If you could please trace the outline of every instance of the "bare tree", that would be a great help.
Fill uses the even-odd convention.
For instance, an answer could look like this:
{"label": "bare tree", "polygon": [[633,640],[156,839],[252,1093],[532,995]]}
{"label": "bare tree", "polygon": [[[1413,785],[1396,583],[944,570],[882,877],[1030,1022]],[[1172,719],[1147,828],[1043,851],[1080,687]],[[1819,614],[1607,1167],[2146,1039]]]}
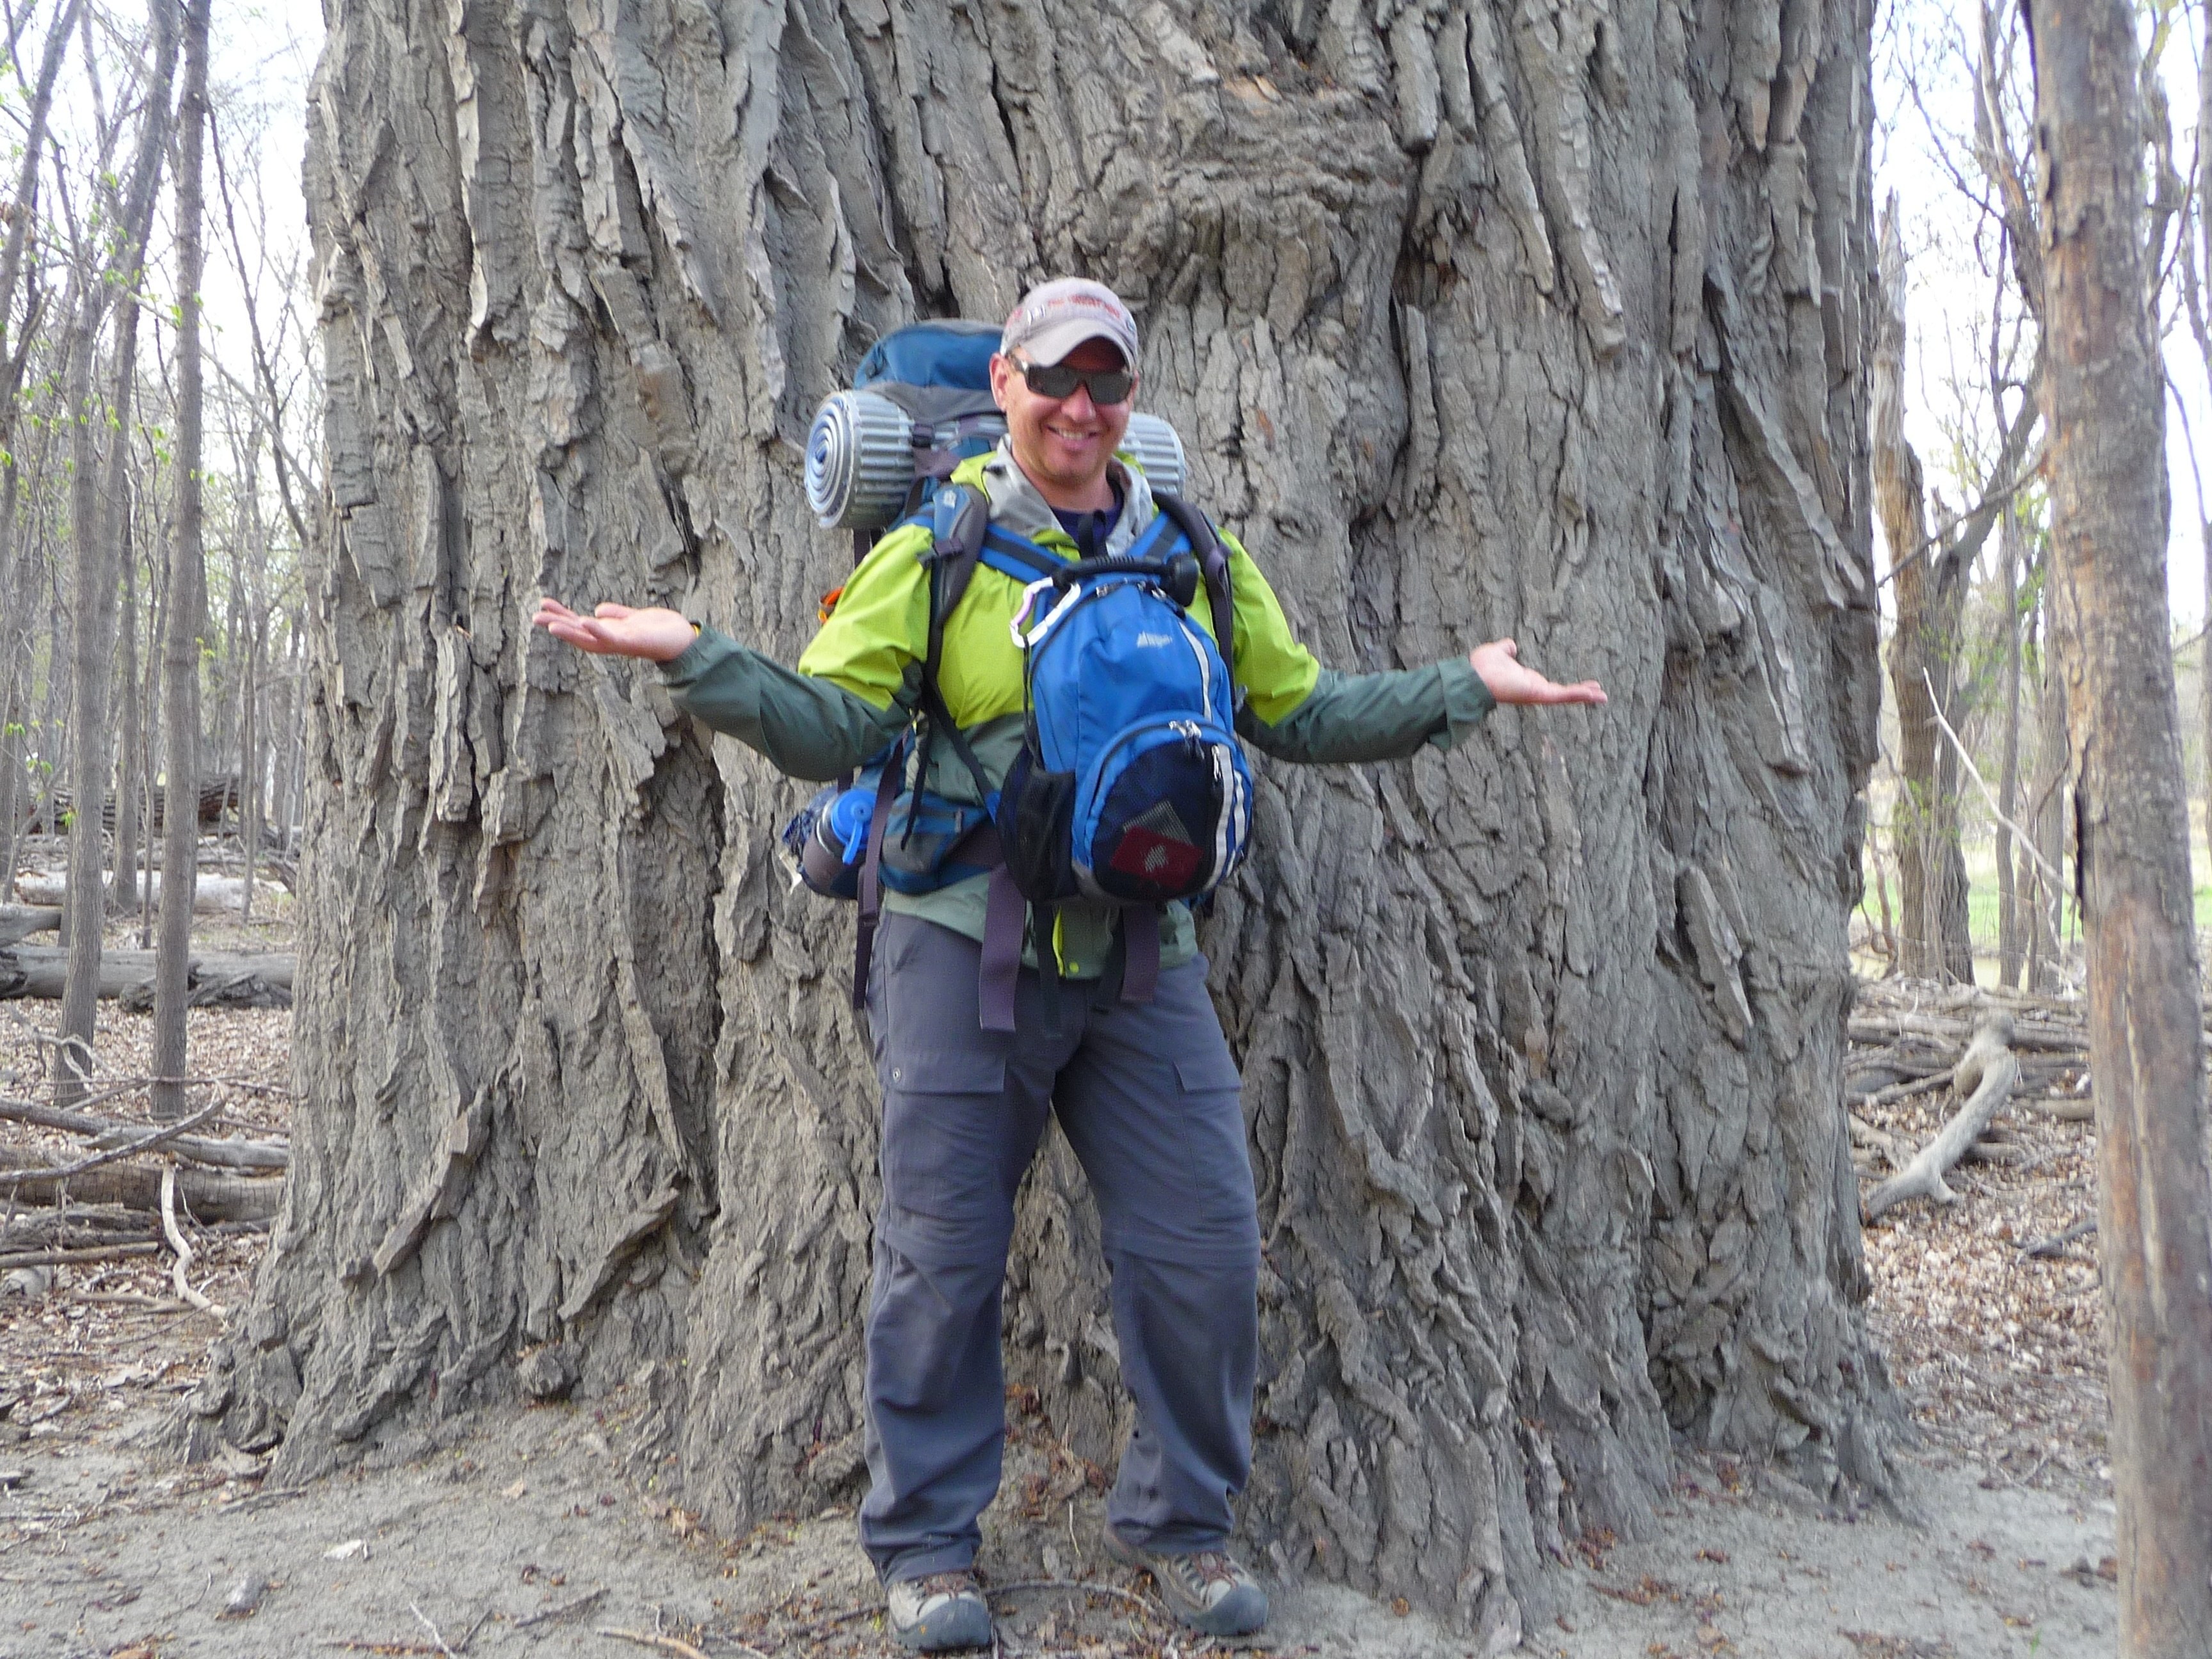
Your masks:
{"label": "bare tree", "polygon": [[2152,642],[2171,637],[2163,568],[2167,526],[2161,370],[2150,305],[2160,225],[2143,212],[2144,101],[2133,12],[2118,0],[2075,6],[2031,0],[2045,251],[2052,533],[2057,647],[2067,668],[2098,1124],[2099,1221],[2112,1339],[2112,1453],[2120,1561],[2121,1652],[2127,1659],[2212,1655],[2212,1170],[2209,1170],[2200,983],[2190,894],[2187,815],[2171,656]]}
{"label": "bare tree", "polygon": [[[143,262],[169,130],[168,99],[176,48],[165,0],[151,0],[150,15],[155,57],[144,82],[137,149],[120,200],[113,200],[114,250],[78,249],[80,280],[70,348],[69,415],[72,423],[72,532],[76,550],[74,635],[74,799],[67,902],[70,960],[55,1060],[58,1103],[67,1106],[82,1095],[95,1022],[106,900],[103,810],[112,769],[107,715],[118,586],[130,556],[125,474],[134,386]],[[94,350],[113,295],[113,389],[103,410],[94,408],[91,384]],[[104,459],[98,439],[112,426]]]}
{"label": "bare tree", "polygon": [[153,1116],[172,1120],[187,1110],[181,1079],[186,1071],[186,999],[191,920],[197,883],[200,637],[203,623],[201,295],[204,269],[202,166],[207,115],[209,0],[154,0],[182,18],[184,79],[177,109],[176,204],[178,266],[176,518],[172,543],[164,660],[165,807],[155,999]]}
{"label": "bare tree", "polygon": [[1897,969],[1907,976],[1973,982],[1966,873],[1959,836],[1959,758],[1941,735],[1943,721],[1958,727],[1956,670],[1966,589],[1974,553],[1948,526],[1929,532],[1920,459],[1905,435],[1905,270],[1895,196],[1885,204],[1879,243],[1881,297],[1874,355],[1873,474],[1875,496],[1891,556],[1898,623],[1888,650],[1891,687],[1899,720],[1898,789],[1893,823],[1901,912]]}
{"label": "bare tree", "polygon": [[25,257],[36,210],[53,92],[82,0],[58,0],[43,49],[35,88],[30,90],[27,128],[12,198],[5,245],[0,245],[0,449],[8,454],[0,477],[0,898],[5,898],[14,882],[15,840],[21,808],[17,792],[24,774],[23,731],[17,700],[30,637],[27,628],[16,638],[16,571],[17,468],[14,456],[16,398],[40,309],[34,293],[20,327],[15,324],[17,299],[24,286]]}

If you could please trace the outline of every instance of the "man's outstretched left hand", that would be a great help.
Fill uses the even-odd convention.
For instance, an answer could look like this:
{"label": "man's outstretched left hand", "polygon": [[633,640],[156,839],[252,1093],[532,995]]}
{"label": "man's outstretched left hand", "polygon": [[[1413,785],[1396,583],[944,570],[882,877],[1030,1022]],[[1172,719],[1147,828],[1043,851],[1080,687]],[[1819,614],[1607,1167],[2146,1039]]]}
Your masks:
{"label": "man's outstretched left hand", "polygon": [[1562,686],[1518,661],[1516,641],[1508,638],[1478,646],[1470,653],[1470,663],[1497,702],[1530,705],[1572,704],[1604,705],[1608,699],[1597,681],[1592,679]]}

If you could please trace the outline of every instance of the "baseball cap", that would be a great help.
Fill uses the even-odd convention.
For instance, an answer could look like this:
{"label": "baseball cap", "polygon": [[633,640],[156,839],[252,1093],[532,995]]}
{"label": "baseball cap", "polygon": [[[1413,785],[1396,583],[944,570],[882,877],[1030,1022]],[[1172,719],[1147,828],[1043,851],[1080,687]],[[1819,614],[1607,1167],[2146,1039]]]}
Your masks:
{"label": "baseball cap", "polygon": [[1051,280],[1030,290],[1006,320],[999,346],[1001,354],[1024,349],[1031,361],[1041,365],[1056,365],[1086,339],[1100,338],[1115,346],[1133,368],[1137,363],[1139,345],[1136,325],[1127,307],[1113,291],[1097,282],[1073,277]]}

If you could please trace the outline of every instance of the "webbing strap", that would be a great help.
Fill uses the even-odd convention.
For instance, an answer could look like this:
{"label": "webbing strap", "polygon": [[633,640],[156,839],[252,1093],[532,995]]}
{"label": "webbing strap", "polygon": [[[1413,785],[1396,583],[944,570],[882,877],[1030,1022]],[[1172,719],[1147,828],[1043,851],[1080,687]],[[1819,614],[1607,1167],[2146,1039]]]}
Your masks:
{"label": "webbing strap", "polygon": [[992,872],[988,887],[984,937],[978,979],[980,1027],[984,1030],[1012,1033],[1016,1029],[1015,1007],[1027,905],[1002,859]]}
{"label": "webbing strap", "polygon": [[[1155,492],[1155,501],[1164,517],[1173,520],[1199,559],[1209,596],[1217,647],[1235,677],[1234,607],[1232,583],[1227,556],[1208,519],[1180,497],[1165,492]],[[1241,706],[1243,694],[1239,687],[1236,699]]]}
{"label": "webbing strap", "polygon": [[1058,907],[1040,905],[1030,908],[1030,934],[1041,984],[1044,993],[1045,1034],[1048,1039],[1057,1039],[1061,1030],[1061,984],[1056,940],[1059,916]]}
{"label": "webbing strap", "polygon": [[1160,969],[1160,906],[1146,904],[1125,909],[1121,914],[1124,956],[1121,1001],[1126,1004],[1146,1005],[1153,1001]]}
{"label": "webbing strap", "polygon": [[879,778],[859,879],[854,959],[851,996],[853,1007],[858,1011],[866,1006],[874,938],[880,920],[882,893],[880,873],[881,854],[884,833],[903,771],[904,740],[902,737],[887,758]]}

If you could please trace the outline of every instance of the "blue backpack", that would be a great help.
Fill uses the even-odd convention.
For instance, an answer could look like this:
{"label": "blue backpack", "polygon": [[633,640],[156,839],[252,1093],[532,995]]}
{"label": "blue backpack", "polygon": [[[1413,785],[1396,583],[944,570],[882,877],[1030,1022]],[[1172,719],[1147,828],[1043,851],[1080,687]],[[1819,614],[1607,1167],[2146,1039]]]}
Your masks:
{"label": "blue backpack", "polygon": [[1234,729],[1237,708],[1231,676],[1216,644],[1187,614],[1202,573],[1179,514],[1164,509],[1123,556],[1038,564],[1023,556],[1042,550],[994,529],[986,536],[982,560],[1001,568],[1023,562],[1034,572],[1011,628],[1025,653],[1026,734],[994,811],[1005,860],[1016,887],[1030,903],[1048,906],[1076,898],[1125,907],[1200,898],[1232,874],[1246,849],[1251,823],[1252,780]]}

